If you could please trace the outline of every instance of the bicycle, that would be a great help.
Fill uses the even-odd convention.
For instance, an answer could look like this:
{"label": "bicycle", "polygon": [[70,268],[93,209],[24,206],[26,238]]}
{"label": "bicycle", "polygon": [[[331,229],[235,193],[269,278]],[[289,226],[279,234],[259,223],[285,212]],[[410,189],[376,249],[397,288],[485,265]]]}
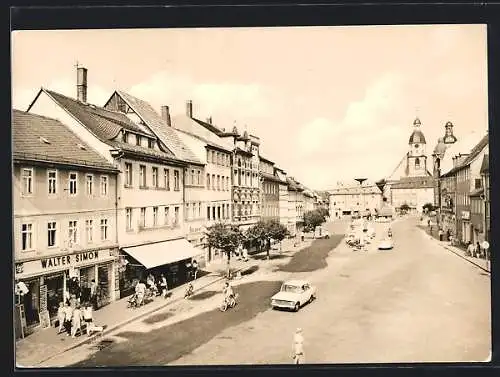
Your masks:
{"label": "bicycle", "polygon": [[239,295],[237,292],[236,294],[231,296],[227,299],[224,299],[220,307],[220,310],[223,312],[230,308],[234,308],[236,306],[237,302],[238,301],[236,301],[239,296]]}

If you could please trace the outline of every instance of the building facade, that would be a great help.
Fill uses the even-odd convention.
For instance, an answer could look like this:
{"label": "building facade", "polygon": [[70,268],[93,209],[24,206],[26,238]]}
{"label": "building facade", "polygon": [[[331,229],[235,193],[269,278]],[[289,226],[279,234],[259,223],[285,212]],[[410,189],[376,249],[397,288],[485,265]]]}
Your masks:
{"label": "building facade", "polygon": [[275,166],[275,175],[279,180],[278,184],[279,194],[279,219],[281,224],[288,228],[289,228],[289,218],[290,214],[289,207],[289,196],[287,180],[287,176],[285,171]]}
{"label": "building facade", "polygon": [[342,218],[343,216],[364,215],[368,213],[375,214],[381,206],[382,200],[382,196],[380,191],[376,185],[368,184],[364,183],[363,185],[356,184],[348,185],[341,184],[336,188],[328,191],[330,195],[329,198],[329,212],[332,219]]}
{"label": "building facade", "polygon": [[[195,156],[186,161],[176,156],[174,146],[168,145],[152,131],[151,121],[120,97],[112,96],[117,101],[108,101],[105,108],[87,103],[86,98],[87,85],[85,68],[79,67],[77,85],[79,96],[75,99],[42,88],[28,109],[32,113],[55,117],[59,119],[110,163],[114,164],[120,171],[117,184],[117,229],[121,263],[120,274],[120,295],[132,294],[134,282],[148,273],[158,274],[165,273],[170,287],[180,284],[186,280],[186,263],[194,257],[198,257],[200,250],[191,246],[185,238],[186,232],[184,218],[185,171],[196,163]],[[187,150],[187,146],[181,145],[179,149]]]}
{"label": "building facade", "polygon": [[259,172],[261,184],[261,218],[265,220],[279,220],[280,214],[280,179],[275,173],[275,168],[273,162],[260,156],[259,168]]}
{"label": "building facade", "polygon": [[116,204],[117,169],[58,120],[14,110],[12,120],[13,142],[13,187],[15,280],[26,285],[29,291],[17,300],[16,304],[23,305],[27,328],[39,327],[42,316],[47,314],[51,322],[55,321],[59,304],[80,290],[83,301],[89,299],[90,285],[93,278],[97,284],[97,306],[100,307],[120,297],[118,281],[118,252]]}

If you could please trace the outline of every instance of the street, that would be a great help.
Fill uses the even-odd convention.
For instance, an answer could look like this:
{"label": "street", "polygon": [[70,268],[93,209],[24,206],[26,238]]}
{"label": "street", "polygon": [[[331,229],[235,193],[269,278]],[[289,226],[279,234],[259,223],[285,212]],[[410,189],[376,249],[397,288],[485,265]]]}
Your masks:
{"label": "street", "polygon": [[[485,360],[489,356],[491,331],[490,318],[490,278],[478,268],[450,253],[416,227],[418,219],[410,218],[397,221],[392,225],[395,248],[391,251],[376,251],[376,241],[366,252],[352,251],[343,241],[328,254],[326,268],[319,262],[315,271],[310,268],[298,269],[293,258],[277,258],[268,262],[269,268],[261,267],[234,287],[240,295],[239,304],[224,314],[217,309],[220,302],[220,286],[212,287],[197,300],[190,300],[191,310],[185,313],[170,315],[168,309],[147,319],[132,323],[112,334],[115,343],[100,351],[91,353],[87,350],[75,351],[66,363],[75,367],[133,365],[268,364],[291,363],[292,341],[295,328],[303,328],[306,363],[452,362]],[[318,289],[317,300],[301,309],[298,313],[270,309],[269,299],[279,288],[281,281],[292,278],[308,278]],[[348,223],[336,222],[328,224],[331,233],[343,233]],[[378,239],[388,224],[375,224]],[[294,268],[286,268],[289,262]]]}

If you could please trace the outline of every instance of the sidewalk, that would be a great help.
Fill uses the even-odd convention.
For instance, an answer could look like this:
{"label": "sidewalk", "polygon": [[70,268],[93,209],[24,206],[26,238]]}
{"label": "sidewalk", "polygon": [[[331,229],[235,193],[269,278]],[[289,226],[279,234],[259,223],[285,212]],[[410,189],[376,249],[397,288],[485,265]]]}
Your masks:
{"label": "sidewalk", "polygon": [[[35,367],[45,361],[65,352],[89,342],[94,338],[85,335],[75,338],[68,337],[65,333],[57,334],[57,328],[52,327],[38,330],[32,334],[16,342],[16,350],[15,359],[17,367]],[[108,334],[114,330],[136,320],[146,316],[176,302],[183,300],[186,286],[182,285],[169,291],[170,296],[165,300],[158,296],[154,301],[136,309],[127,308],[128,297],[115,301],[94,312],[94,321],[99,326],[107,325],[102,335]],[[197,279],[193,284],[195,292],[203,289],[225,278],[220,272],[225,270],[225,261],[212,263],[203,270],[209,273]],[[231,271],[245,270],[251,267],[256,263],[231,260]]]}
{"label": "sidewalk", "polygon": [[[429,234],[428,228],[420,226],[418,227],[423,230],[428,237],[435,242],[445,249],[451,252],[482,269],[486,272],[491,273],[491,268],[490,261],[486,260],[487,259],[466,256],[466,251],[456,246],[452,246],[449,241],[439,241],[437,229],[433,229],[433,234]],[[435,225],[433,228],[437,228]]]}

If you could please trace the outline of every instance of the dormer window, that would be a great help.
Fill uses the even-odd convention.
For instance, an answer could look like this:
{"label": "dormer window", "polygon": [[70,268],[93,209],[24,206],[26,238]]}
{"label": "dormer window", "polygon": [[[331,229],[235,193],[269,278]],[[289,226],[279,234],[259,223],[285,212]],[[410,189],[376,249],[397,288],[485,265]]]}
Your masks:
{"label": "dormer window", "polygon": [[142,141],[142,137],[140,135],[136,135],[136,145],[141,146]]}
{"label": "dormer window", "polygon": [[129,135],[129,133],[125,131],[123,131],[122,139],[124,143],[128,143]]}
{"label": "dormer window", "polygon": [[77,145],[79,149],[84,150],[86,150],[86,148],[83,144],[79,143]]}
{"label": "dormer window", "polygon": [[150,149],[154,149],[155,143],[155,141],[151,139],[149,139],[148,142],[148,146]]}
{"label": "dormer window", "polygon": [[47,144],[51,144],[49,140],[43,137],[40,137],[39,140],[44,143]]}

